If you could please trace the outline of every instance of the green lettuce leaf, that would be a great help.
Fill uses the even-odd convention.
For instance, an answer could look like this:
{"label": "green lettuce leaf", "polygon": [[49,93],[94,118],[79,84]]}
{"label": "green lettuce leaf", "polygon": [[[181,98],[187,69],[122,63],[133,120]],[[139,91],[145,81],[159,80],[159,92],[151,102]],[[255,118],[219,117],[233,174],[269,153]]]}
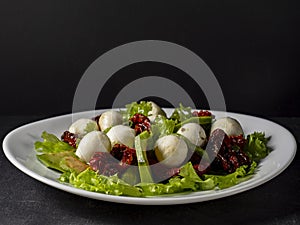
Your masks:
{"label": "green lettuce leaf", "polygon": [[129,185],[129,184],[118,178],[118,176],[116,175],[108,177],[106,176],[100,175],[96,172],[88,168],[82,172],[78,174],[71,172],[67,172],[61,175],[62,176],[58,179],[62,182],[67,182],[74,186],[74,187],[90,191],[108,194],[113,195],[123,195],[127,196],[140,197],[142,194],[141,189],[137,187]]}
{"label": "green lettuce leaf", "polygon": [[76,150],[73,147],[66,143],[58,139],[55,135],[48,133],[44,131],[41,136],[43,139],[43,141],[42,142],[38,141],[34,144],[36,151],[40,153],[52,153],[57,152],[72,151]]}
{"label": "green lettuce leaf", "polygon": [[175,109],[170,117],[170,119],[174,120],[175,122],[175,124],[177,124],[190,118],[193,117],[192,112],[192,111],[191,107],[185,107],[180,103],[178,108],[175,108]]}
{"label": "green lettuce leaf", "polygon": [[165,116],[159,115],[155,118],[153,125],[152,123],[151,128],[151,132],[152,132],[154,136],[160,137],[171,134],[173,133],[175,125],[175,121],[170,119],[167,119]]}
{"label": "green lettuce leaf", "polygon": [[149,116],[149,112],[152,110],[152,106],[150,102],[144,101],[140,101],[139,103],[135,102],[130,103],[132,104],[127,104],[126,106],[126,110],[120,112],[123,114],[123,118],[126,123],[131,117],[137,113],[142,114],[146,116]]}
{"label": "green lettuce leaf", "polygon": [[114,195],[121,195],[137,197],[146,197],[186,192],[211,190],[217,188],[221,189],[230,187],[248,179],[249,179],[254,172],[257,165],[254,161],[249,169],[247,166],[242,166],[235,171],[234,173],[226,175],[204,175],[200,178],[196,173],[191,163],[189,162],[181,168],[179,175],[172,178],[166,183],[140,183],[134,186],[129,184],[123,180],[118,178],[117,174],[109,177],[97,173],[89,168],[78,174],[74,172],[67,171],[62,174],[59,179],[60,181],[69,183],[75,187],[78,188],[90,191]]}
{"label": "green lettuce leaf", "polygon": [[142,141],[140,136],[139,135],[135,137],[135,146],[138,165],[139,174],[141,182],[146,182],[153,183],[153,180],[149,165],[147,158],[146,151],[146,145]]}
{"label": "green lettuce leaf", "polygon": [[179,123],[178,122],[174,128],[174,130],[175,132],[179,130],[179,128],[185,124],[190,123],[197,123],[201,125],[203,127],[207,134],[209,134],[211,126],[212,120],[212,116],[203,116],[199,117],[193,116]]}
{"label": "green lettuce leaf", "polygon": [[269,154],[271,150],[267,145],[267,144],[270,139],[270,137],[266,138],[264,133],[260,132],[255,132],[253,133],[248,135],[247,138],[247,142],[244,148],[244,151],[250,158],[251,159],[257,162],[264,158]]}
{"label": "green lettuce leaf", "polygon": [[210,179],[212,179],[214,182],[215,186],[221,189],[227,188],[233,186],[251,178],[251,175],[254,174],[255,170],[255,169],[257,166],[256,162],[253,161],[249,169],[247,165],[241,166],[240,167],[236,169],[236,171],[230,174],[226,175],[214,175],[204,174],[203,176],[205,180]]}
{"label": "green lettuce leaf", "polygon": [[168,182],[164,184],[160,183],[146,183],[138,184],[137,186],[141,188],[143,191],[143,195],[146,196],[152,196],[170,194],[182,192],[194,191],[201,190],[209,190],[214,188],[215,187],[214,182],[212,179],[202,180],[196,173],[191,163],[189,162],[181,168],[178,176],[171,178]]}
{"label": "green lettuce leaf", "polygon": [[38,155],[37,156],[37,157],[46,167],[57,170],[63,172],[67,171],[65,167],[64,169],[61,163],[65,157],[73,157],[75,156],[74,152],[70,151],[63,151],[65,152],[60,152],[46,153]]}
{"label": "green lettuce leaf", "polygon": [[90,122],[88,123],[87,124],[84,130],[85,132],[86,133],[87,133],[98,130],[98,125],[96,123]]}
{"label": "green lettuce leaf", "polygon": [[147,142],[146,144],[146,148],[149,150],[154,148],[154,145],[157,139],[163,136],[168,135],[174,133],[175,122],[173,120],[169,119],[168,120],[165,116],[159,115],[155,118],[155,119],[153,123],[151,125],[150,132],[146,131],[142,132],[140,135],[141,139],[142,139]]}

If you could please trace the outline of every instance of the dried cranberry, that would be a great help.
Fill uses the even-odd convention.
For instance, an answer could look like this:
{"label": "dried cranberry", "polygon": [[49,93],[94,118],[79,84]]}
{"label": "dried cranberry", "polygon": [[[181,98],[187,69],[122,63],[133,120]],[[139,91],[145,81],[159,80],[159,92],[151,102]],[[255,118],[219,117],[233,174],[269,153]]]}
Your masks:
{"label": "dried cranberry", "polygon": [[148,117],[142,114],[136,113],[134,116],[129,119],[131,122],[131,128],[135,129],[137,135],[141,133],[146,130],[149,131],[150,131],[150,121]]}
{"label": "dried cranberry", "polygon": [[67,143],[71,146],[75,148],[76,148],[76,145],[77,135],[68,131],[66,131],[62,134],[61,139],[61,140]]}

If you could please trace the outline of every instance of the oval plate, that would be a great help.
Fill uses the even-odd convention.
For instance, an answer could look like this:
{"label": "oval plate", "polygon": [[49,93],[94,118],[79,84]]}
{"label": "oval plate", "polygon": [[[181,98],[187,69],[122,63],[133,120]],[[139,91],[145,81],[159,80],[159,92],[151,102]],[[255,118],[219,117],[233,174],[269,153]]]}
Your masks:
{"label": "oval plate", "polygon": [[[225,197],[251,189],[265,183],[279,174],[290,164],[294,157],[297,149],[296,142],[292,134],[282,126],[268,120],[256,117],[241,114],[215,111],[210,111],[218,118],[228,116],[235,118],[242,124],[245,134],[248,134],[257,131],[265,132],[266,136],[272,136],[269,145],[274,149],[260,164],[255,175],[251,179],[227,189],[193,192],[176,194],[146,198],[119,196],[107,195],[78,189],[66,184],[61,183],[57,180],[61,173],[59,173],[47,168],[37,160],[34,148],[34,142],[41,139],[40,136],[43,131],[55,134],[59,137],[72,123],[72,118],[89,118],[106,110],[100,110],[96,111],[90,111],[55,117],[28,124],[11,131],[5,138],[3,142],[3,147],[6,157],[20,170],[30,176],[44,183],[59,189],[78,195],[94,199],[120,203],[152,205],[166,205],[199,202]],[[164,109],[168,115],[173,109]]]}

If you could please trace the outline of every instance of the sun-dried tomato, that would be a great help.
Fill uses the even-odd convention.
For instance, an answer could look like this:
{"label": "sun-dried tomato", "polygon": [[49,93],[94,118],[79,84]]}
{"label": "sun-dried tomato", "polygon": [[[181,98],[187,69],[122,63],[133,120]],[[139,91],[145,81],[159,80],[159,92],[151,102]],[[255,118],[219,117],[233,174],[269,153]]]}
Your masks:
{"label": "sun-dried tomato", "polygon": [[133,165],[137,165],[137,161],[136,150],[134,149],[128,148],[123,152],[123,156],[121,160],[122,164]]}
{"label": "sun-dried tomato", "polygon": [[112,156],[107,152],[96,152],[92,157],[89,162],[90,163],[90,167],[95,171],[97,171],[101,174],[103,173],[106,167],[106,165],[111,165],[112,163]]}
{"label": "sun-dried tomato", "polygon": [[201,164],[194,164],[193,167],[197,174],[200,176],[208,172],[210,168],[210,166],[208,162],[207,162],[202,163],[201,161]]}
{"label": "sun-dried tomato", "polygon": [[137,165],[137,163],[136,150],[128,147],[128,146],[121,144],[115,144],[112,149],[110,153],[111,155],[121,162],[121,164],[133,165]]}
{"label": "sun-dried tomato", "polygon": [[201,110],[199,111],[194,111],[193,114],[192,112],[193,116],[201,117],[206,116],[210,116],[213,114],[207,110]]}
{"label": "sun-dried tomato", "polygon": [[90,163],[90,167],[95,171],[96,171],[100,174],[107,176],[111,176],[116,174],[120,174],[124,172],[127,167],[126,165],[120,165],[117,160],[116,160],[107,152],[96,152],[93,156],[89,162]]}
{"label": "sun-dried tomato", "polygon": [[[229,173],[235,172],[237,168],[243,165],[250,165],[251,162],[248,156],[243,152],[243,148],[246,142],[243,135],[236,136],[232,136],[228,137],[222,129],[216,129],[211,135],[208,142],[207,147],[207,151],[213,151],[216,155],[210,154],[215,157],[212,163],[211,168],[217,170],[222,170]],[[223,143],[220,145],[220,141]]]}
{"label": "sun-dried tomato", "polygon": [[237,146],[240,148],[238,149],[243,149],[245,145],[247,140],[246,140],[242,134],[241,135],[235,136],[231,136],[229,137],[230,141],[230,145],[232,146],[227,146],[228,148],[232,148],[233,146]]}
{"label": "sun-dried tomato", "polygon": [[75,148],[76,148],[77,135],[68,131],[66,131],[62,134],[61,139],[61,140],[67,143],[71,146]]}
{"label": "sun-dried tomato", "polygon": [[123,156],[123,152],[128,148],[126,145],[119,144],[116,144],[112,147],[112,151],[111,149],[110,154],[118,160],[121,161]]}
{"label": "sun-dried tomato", "polygon": [[153,166],[152,165],[151,170],[153,178],[155,182],[161,182],[166,180],[170,178],[179,174],[180,168],[169,168],[165,166],[161,163],[160,163]]}
{"label": "sun-dried tomato", "polygon": [[151,127],[150,121],[148,117],[142,114],[136,113],[134,116],[129,119],[131,123],[131,128],[133,128],[136,132],[136,136],[144,131],[150,131],[150,125]]}

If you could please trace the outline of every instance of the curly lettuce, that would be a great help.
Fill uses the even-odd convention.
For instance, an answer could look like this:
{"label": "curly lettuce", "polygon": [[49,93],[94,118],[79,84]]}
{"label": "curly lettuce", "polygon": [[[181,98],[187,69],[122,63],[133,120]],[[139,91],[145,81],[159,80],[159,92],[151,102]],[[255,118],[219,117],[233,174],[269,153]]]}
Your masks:
{"label": "curly lettuce", "polygon": [[44,131],[41,136],[43,139],[43,141],[42,142],[38,141],[34,144],[36,151],[40,153],[51,153],[69,151],[74,151],[75,149],[67,143],[64,142],[58,139],[55,135],[48,133]]}
{"label": "curly lettuce", "polygon": [[267,144],[270,139],[270,137],[265,137],[265,134],[262,132],[255,132],[253,133],[248,135],[247,138],[247,142],[244,148],[244,152],[249,156],[251,160],[258,162],[262,159],[266,157],[270,152],[271,151],[270,147],[267,146]]}
{"label": "curly lettuce", "polygon": [[131,185],[118,178],[118,176],[116,175],[108,177],[106,176],[100,175],[96,172],[88,168],[82,172],[78,174],[74,172],[67,172],[61,175],[62,176],[58,179],[62,182],[67,182],[74,186],[74,187],[90,191],[108,194],[113,195],[123,195],[127,196],[140,197],[142,194],[141,190],[137,187]]}
{"label": "curly lettuce", "polygon": [[175,109],[170,117],[170,119],[174,120],[176,125],[177,124],[180,123],[192,117],[193,115],[192,116],[192,111],[191,107],[185,107],[180,103],[178,108],[175,108]]}
{"label": "curly lettuce", "polygon": [[75,172],[64,172],[59,179],[62,182],[67,182],[78,188],[91,191],[114,195],[122,195],[136,197],[146,197],[170,194],[185,192],[212,190],[217,188],[224,189],[235,185],[250,178],[252,174],[253,174],[257,164],[253,162],[249,169],[247,166],[242,166],[233,173],[226,175],[204,175],[200,178],[195,171],[190,161],[180,169],[180,171],[178,175],[169,179],[167,183],[140,183],[134,186],[127,183],[123,179],[118,178],[117,174],[109,177],[99,174],[91,169],[87,169],[77,175]]}
{"label": "curly lettuce", "polygon": [[126,121],[127,121],[133,116],[137,113],[142,114],[146,116],[149,116],[149,112],[153,109],[152,108],[151,102],[143,101],[138,102],[133,102],[130,104],[125,105],[126,109],[125,111],[122,111],[123,116],[123,120]]}

